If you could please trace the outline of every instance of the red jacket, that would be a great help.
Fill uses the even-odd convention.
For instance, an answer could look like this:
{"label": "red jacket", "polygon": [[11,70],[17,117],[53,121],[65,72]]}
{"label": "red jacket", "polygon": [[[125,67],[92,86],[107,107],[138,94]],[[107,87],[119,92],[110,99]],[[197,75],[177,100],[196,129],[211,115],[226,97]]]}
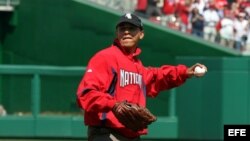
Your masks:
{"label": "red jacket", "polygon": [[176,11],[176,4],[174,0],[164,0],[163,10],[164,14],[169,15],[174,15]]}
{"label": "red jacket", "polygon": [[78,103],[82,109],[84,109],[85,124],[93,126],[102,126],[114,128],[126,137],[137,137],[143,134],[147,134],[147,129],[138,132],[134,132],[131,130],[124,127],[115,117],[111,111],[114,104],[118,101],[122,101],[127,100],[128,102],[135,103],[145,107],[146,103],[146,96],[152,97],[156,97],[160,91],[169,89],[180,85],[184,83],[187,77],[186,73],[187,67],[183,65],[173,66],[165,65],[159,68],[149,67],[144,67],[141,61],[137,57],[141,51],[139,47],[134,54],[125,54],[120,47],[119,43],[116,40],[113,45],[96,53],[90,60],[85,73],[79,85],[77,93]]}
{"label": "red jacket", "polygon": [[137,10],[145,11],[147,8],[148,3],[147,0],[138,0],[137,3],[136,11]]}

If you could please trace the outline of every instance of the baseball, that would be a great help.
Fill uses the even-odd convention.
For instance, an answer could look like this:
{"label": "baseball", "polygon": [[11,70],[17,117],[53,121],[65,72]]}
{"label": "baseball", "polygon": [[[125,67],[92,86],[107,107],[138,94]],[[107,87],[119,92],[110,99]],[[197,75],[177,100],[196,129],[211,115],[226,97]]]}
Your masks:
{"label": "baseball", "polygon": [[205,73],[206,70],[204,70],[206,69],[199,66],[196,66],[194,70],[196,74],[197,73],[200,73],[198,74]]}

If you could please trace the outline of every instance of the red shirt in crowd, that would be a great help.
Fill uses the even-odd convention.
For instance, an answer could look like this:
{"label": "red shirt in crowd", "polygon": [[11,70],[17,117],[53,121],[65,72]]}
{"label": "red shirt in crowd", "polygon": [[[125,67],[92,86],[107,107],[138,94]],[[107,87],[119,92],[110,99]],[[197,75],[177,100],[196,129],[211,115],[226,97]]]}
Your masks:
{"label": "red shirt in crowd", "polygon": [[137,5],[136,10],[143,11],[145,11],[147,8],[147,0],[137,0]]}
{"label": "red shirt in crowd", "polygon": [[164,14],[169,15],[170,15],[175,13],[175,8],[176,10],[175,5],[175,0],[164,0],[163,11]]}

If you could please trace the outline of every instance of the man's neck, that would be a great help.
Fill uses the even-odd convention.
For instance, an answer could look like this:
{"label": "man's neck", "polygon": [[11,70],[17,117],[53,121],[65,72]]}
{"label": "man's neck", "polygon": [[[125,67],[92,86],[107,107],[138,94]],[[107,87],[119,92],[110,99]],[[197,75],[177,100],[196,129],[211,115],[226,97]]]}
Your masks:
{"label": "man's neck", "polygon": [[136,49],[136,47],[128,47],[130,48],[126,47],[122,47],[122,50],[127,54],[131,54],[135,53]]}

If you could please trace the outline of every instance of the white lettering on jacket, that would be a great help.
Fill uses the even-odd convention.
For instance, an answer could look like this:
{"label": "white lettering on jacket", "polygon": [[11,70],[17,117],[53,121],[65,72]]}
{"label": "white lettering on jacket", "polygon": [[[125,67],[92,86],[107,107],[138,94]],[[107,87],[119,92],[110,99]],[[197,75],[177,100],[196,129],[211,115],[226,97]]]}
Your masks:
{"label": "white lettering on jacket", "polygon": [[142,84],[142,75],[134,72],[129,72],[122,69],[120,69],[120,87],[124,87],[128,85],[134,84],[138,84],[141,88]]}

